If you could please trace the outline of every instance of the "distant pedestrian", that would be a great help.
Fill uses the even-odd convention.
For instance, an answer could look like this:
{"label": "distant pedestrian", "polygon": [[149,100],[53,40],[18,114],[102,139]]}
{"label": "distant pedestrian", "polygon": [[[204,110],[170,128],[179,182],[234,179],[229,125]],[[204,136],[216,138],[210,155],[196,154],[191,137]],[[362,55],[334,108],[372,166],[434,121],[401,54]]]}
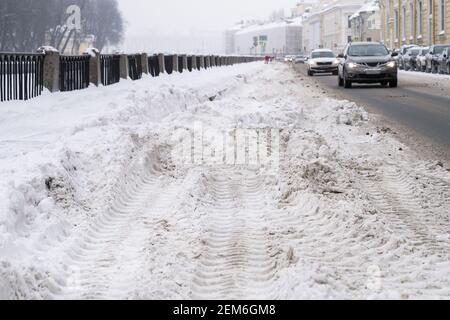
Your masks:
{"label": "distant pedestrian", "polygon": [[265,60],[264,58],[265,64],[269,64],[270,60],[270,57],[269,56],[265,56]]}

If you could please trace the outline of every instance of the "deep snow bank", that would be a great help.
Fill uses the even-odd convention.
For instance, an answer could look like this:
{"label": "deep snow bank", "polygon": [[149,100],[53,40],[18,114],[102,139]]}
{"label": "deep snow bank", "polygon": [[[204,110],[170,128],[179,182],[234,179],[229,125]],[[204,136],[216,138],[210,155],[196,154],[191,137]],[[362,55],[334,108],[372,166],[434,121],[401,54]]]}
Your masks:
{"label": "deep snow bank", "polygon": [[[211,69],[205,71],[180,74],[164,75],[158,78],[145,77],[138,82],[126,81],[109,87],[91,88],[76,92],[48,94],[26,102],[3,102],[0,107],[0,297],[46,297],[37,289],[41,286],[53,288],[57,285],[40,283],[47,281],[49,272],[61,273],[54,261],[37,261],[44,251],[58,244],[64,246],[65,239],[87,220],[104,210],[118,193],[113,188],[123,188],[123,180],[130,163],[141,161],[146,155],[144,140],[157,139],[156,130],[162,119],[170,114],[185,111],[191,107],[242,84],[239,75],[257,73],[261,67],[260,62],[243,65]],[[46,255],[45,260],[62,258]]]}

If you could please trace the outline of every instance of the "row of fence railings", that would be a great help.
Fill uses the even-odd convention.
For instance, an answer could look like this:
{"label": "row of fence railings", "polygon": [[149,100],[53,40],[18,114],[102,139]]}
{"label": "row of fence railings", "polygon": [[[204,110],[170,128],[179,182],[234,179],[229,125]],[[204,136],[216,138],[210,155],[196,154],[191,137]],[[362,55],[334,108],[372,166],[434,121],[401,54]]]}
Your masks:
{"label": "row of fence railings", "polygon": [[181,73],[223,66],[260,61],[262,57],[250,56],[185,55],[173,54],[169,55],[157,54],[153,55],[141,54],[107,54],[61,55],[56,52],[35,54],[21,53],[0,53],[0,101],[21,100],[27,100],[39,96],[46,87],[50,92],[79,90],[87,88],[90,84],[108,86],[119,82],[123,79],[140,80],[145,73],[157,77],[164,73],[170,75],[176,72]]}
{"label": "row of fence railings", "polygon": [[44,55],[38,54],[4,54],[0,53],[0,101],[19,100],[27,100],[40,95],[43,90],[43,79]]}
{"label": "row of fence railings", "polygon": [[114,84],[120,82],[120,55],[100,55],[101,64],[100,68],[101,70],[101,83],[105,86]]}
{"label": "row of fence railings", "polygon": [[59,68],[60,74],[59,78],[60,82],[59,90],[64,92],[67,91],[71,91],[83,89],[88,87],[90,82],[90,57],[87,55],[80,56],[60,56],[60,66]]}

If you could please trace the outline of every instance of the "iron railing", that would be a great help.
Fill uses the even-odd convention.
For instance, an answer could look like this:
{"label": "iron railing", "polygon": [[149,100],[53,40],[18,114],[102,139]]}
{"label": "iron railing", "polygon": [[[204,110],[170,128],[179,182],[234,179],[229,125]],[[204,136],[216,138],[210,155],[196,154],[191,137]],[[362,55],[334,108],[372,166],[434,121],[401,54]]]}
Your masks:
{"label": "iron railing", "polygon": [[148,56],[148,61],[149,73],[154,77],[158,77],[160,73],[160,67],[158,55]]}
{"label": "iron railing", "polygon": [[194,57],[192,56],[188,56],[187,59],[187,68],[189,72],[192,72],[193,70],[193,63]]}
{"label": "iron railing", "polygon": [[44,55],[38,54],[0,53],[0,101],[19,100],[27,100],[35,97],[41,94],[43,90],[43,77]]}
{"label": "iron railing", "polygon": [[171,74],[173,73],[174,69],[174,56],[172,55],[165,55],[164,58],[165,72],[170,75]]}
{"label": "iron railing", "polygon": [[129,77],[133,80],[137,80],[142,78],[143,71],[142,66],[142,55],[138,54],[133,54],[135,55],[128,55],[128,61]]}
{"label": "iron railing", "polygon": [[101,55],[100,57],[101,79],[101,83],[105,86],[111,85],[120,81],[120,55]]}
{"label": "iron railing", "polygon": [[[52,73],[44,74],[45,62],[45,54],[0,53],[0,101],[19,100],[25,100],[41,95],[45,83],[59,80],[59,91],[70,91],[83,89],[89,86],[90,80],[90,55],[59,56],[59,79],[53,79]],[[262,57],[211,56],[179,55],[176,61],[174,55],[148,56],[149,73],[153,76],[158,76],[164,70],[160,62],[164,62],[166,71],[169,75],[176,71],[183,73],[185,68],[189,71],[203,68],[225,66],[262,60]],[[120,81],[121,75],[121,55],[100,55],[100,71],[101,83],[106,86]],[[142,54],[127,55],[129,77],[134,80],[141,79],[143,73]],[[186,57],[187,65],[183,65]],[[175,67],[178,61],[178,68]]]}
{"label": "iron railing", "polygon": [[89,70],[90,64],[90,55],[80,55],[78,56],[60,56],[60,91],[71,91],[83,89],[88,87],[90,82],[89,76],[91,71]]}
{"label": "iron railing", "polygon": [[184,56],[178,56],[178,71],[179,73],[183,73],[184,69]]}

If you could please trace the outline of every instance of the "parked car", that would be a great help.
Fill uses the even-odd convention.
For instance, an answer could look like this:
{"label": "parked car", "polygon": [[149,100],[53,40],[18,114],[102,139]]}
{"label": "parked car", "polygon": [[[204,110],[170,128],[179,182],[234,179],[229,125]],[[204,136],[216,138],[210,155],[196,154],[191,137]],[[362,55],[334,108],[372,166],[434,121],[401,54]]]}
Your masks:
{"label": "parked car", "polygon": [[429,47],[421,47],[418,55],[416,59],[417,70],[420,71],[424,72],[426,68],[426,55],[427,55],[429,51]]}
{"label": "parked car", "polygon": [[295,57],[296,56],[290,55],[286,55],[285,58],[285,62],[293,62]]}
{"label": "parked car", "polygon": [[408,49],[406,53],[403,57],[403,64],[404,70],[408,71],[411,70],[416,70],[417,68],[417,58],[420,52],[421,48],[419,47],[415,47]]}
{"label": "parked car", "polygon": [[439,60],[438,62],[439,57],[447,47],[450,47],[450,45],[432,45],[427,55],[426,56],[426,69],[425,71],[429,73],[437,73],[439,65]]}
{"label": "parked car", "polygon": [[303,64],[307,61],[307,57],[303,55],[298,55],[300,56],[296,56],[294,60],[295,63],[298,64]]}
{"label": "parked car", "polygon": [[397,87],[398,83],[398,69],[397,62],[393,59],[399,54],[395,52],[390,53],[388,49],[382,44],[371,42],[355,42],[347,45],[344,50],[338,57],[343,59],[339,65],[338,72],[338,83],[340,87],[351,88],[353,83],[379,83],[384,86],[388,84],[391,87]]}
{"label": "parked car", "polygon": [[438,60],[439,65],[438,66],[438,73],[446,74],[450,74],[450,47],[448,47],[441,53],[443,54],[439,55]]}
{"label": "parked car", "polygon": [[339,61],[336,57],[335,53],[333,51],[326,49],[318,49],[312,51],[308,60],[307,65],[307,72],[310,77],[317,73],[331,73],[337,75]]}
{"label": "parked car", "polygon": [[401,46],[401,47],[396,60],[398,61],[398,65],[399,69],[403,70],[404,68],[404,57],[409,49],[414,47],[418,47],[418,46],[413,44],[411,45],[405,45]]}

